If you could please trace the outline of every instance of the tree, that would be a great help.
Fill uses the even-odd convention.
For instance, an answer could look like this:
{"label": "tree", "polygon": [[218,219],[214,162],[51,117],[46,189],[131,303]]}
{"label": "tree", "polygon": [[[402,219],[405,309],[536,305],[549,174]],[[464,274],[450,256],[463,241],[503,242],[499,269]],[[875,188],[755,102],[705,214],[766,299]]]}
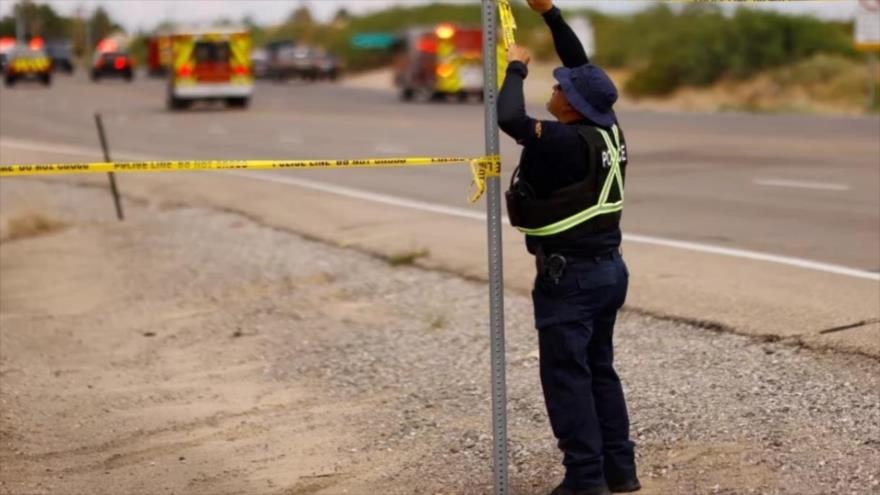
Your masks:
{"label": "tree", "polygon": [[344,7],[339,8],[333,18],[332,24],[338,28],[343,28],[347,26],[350,22],[352,17],[350,11]]}
{"label": "tree", "polygon": [[0,19],[0,36],[16,36],[16,19],[18,15],[22,15],[25,28],[25,38],[30,38],[38,36],[48,39],[57,38],[65,38],[70,36],[71,24],[69,19],[59,16],[50,5],[37,4],[29,0],[25,0],[16,4],[11,15]]}
{"label": "tree", "polygon": [[15,21],[14,17],[10,16],[5,16],[0,19],[0,37],[15,37],[16,33],[15,29]]}
{"label": "tree", "polygon": [[121,27],[112,20],[107,12],[103,7],[99,6],[94,12],[89,22],[89,26],[93,42],[94,43],[121,29]]}
{"label": "tree", "polygon": [[307,6],[302,6],[293,11],[289,17],[287,23],[294,37],[298,39],[311,39],[316,26],[310,10]]}

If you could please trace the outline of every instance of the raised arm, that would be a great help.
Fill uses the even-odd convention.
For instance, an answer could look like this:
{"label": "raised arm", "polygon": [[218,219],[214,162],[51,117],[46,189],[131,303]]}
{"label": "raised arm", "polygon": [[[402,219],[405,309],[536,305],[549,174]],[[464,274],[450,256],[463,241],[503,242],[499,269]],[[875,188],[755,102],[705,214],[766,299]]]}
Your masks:
{"label": "raised arm", "polygon": [[560,10],[552,4],[552,0],[527,0],[531,8],[542,15],[551,32],[555,48],[562,63],[565,67],[572,68],[589,63],[589,59],[581,43],[574,32],[564,19]]}
{"label": "raised arm", "polygon": [[523,88],[524,80],[528,74],[529,55],[527,50],[514,44],[508,51],[508,65],[504,82],[498,96],[498,117],[500,129],[518,141],[524,140],[528,135],[530,128],[533,124],[533,120],[526,113]]}

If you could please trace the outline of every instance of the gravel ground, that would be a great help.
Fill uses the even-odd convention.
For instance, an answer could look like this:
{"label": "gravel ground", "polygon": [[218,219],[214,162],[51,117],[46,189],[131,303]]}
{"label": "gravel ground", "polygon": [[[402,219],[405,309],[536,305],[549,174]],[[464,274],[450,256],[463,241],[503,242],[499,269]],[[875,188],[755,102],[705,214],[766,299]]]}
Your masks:
{"label": "gravel ground", "polygon": [[[124,283],[114,289],[113,311],[141,315],[160,305],[212,305],[213,311],[187,335],[189,345],[219,334],[250,338],[262,363],[261,380],[276,388],[302,384],[319,389],[329,404],[340,404],[342,427],[355,432],[352,437],[327,443],[339,458],[333,470],[347,475],[294,489],[268,488],[258,493],[491,493],[487,292],[484,284],[405,266],[261,226],[234,213],[127,203],[128,221],[120,225],[111,219],[105,192],[55,183],[4,180],[0,185],[0,217],[5,217],[8,238],[10,218],[26,214],[17,204],[39,204],[40,213],[67,226],[42,238],[85,235],[99,237],[106,263],[125,272]],[[880,362],[862,356],[814,351],[706,330],[623,311],[616,332],[618,370],[626,389],[645,493],[733,493],[848,494],[880,493]],[[529,298],[508,292],[506,301],[511,493],[549,492],[561,476],[560,459],[547,422],[538,379],[537,345]],[[18,450],[16,431],[0,434],[5,452]],[[19,385],[13,375],[1,375],[6,396]],[[118,325],[119,319],[97,317],[88,324]],[[231,493],[208,483],[200,493]],[[11,403],[14,410],[26,410],[31,405],[20,399]],[[6,483],[14,482],[15,469],[2,471]],[[1,243],[42,242],[39,237]],[[16,428],[16,421],[6,421],[4,428]],[[3,355],[5,366],[15,357]]]}

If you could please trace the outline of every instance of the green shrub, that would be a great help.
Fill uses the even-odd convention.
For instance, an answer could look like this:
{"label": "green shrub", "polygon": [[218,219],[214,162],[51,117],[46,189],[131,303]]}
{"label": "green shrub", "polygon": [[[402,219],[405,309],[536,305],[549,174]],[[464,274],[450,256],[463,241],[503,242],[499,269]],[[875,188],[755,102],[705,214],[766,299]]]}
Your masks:
{"label": "green shrub", "polygon": [[[681,86],[699,86],[711,84],[722,77],[747,78],[761,71],[792,63],[823,53],[854,57],[851,40],[851,24],[825,21],[805,16],[793,16],[741,7],[731,13],[714,4],[694,3],[680,9],[662,3],[632,15],[613,16],[593,11],[564,9],[568,19],[580,13],[589,16],[594,28],[597,53],[593,57],[596,63],[609,68],[627,67],[635,70],[625,89],[633,96],[658,95],[666,94]],[[360,16],[348,16],[345,24],[321,24],[313,22],[301,9],[292,13],[288,20],[261,36],[266,39],[289,39],[322,45],[341,57],[349,70],[357,71],[389,64],[392,57],[389,50],[358,50],[351,45],[351,38],[357,34],[383,32],[401,33],[408,28],[450,22],[462,25],[480,26],[481,6],[475,3],[462,5],[435,3],[421,6],[400,6]],[[517,42],[531,48],[536,59],[550,59],[555,57],[551,39],[540,16],[534,14],[521,1],[512,4],[518,25]]]}
{"label": "green shrub", "polygon": [[725,75],[740,79],[748,78],[761,71],[797,62],[819,53],[835,54],[851,57],[855,56],[846,24],[826,22],[808,16],[791,16],[739,7],[732,16],[726,16],[717,5],[691,4],[676,15],[665,9],[656,9],[634,16],[616,29],[622,32],[632,29],[633,36],[647,29],[650,24],[654,25],[653,33],[640,39],[649,55],[643,58],[638,50],[626,49],[613,49],[609,52],[602,52],[601,58],[608,57],[611,64],[624,64],[637,69],[626,85],[626,91],[633,96],[662,95],[670,93],[682,85],[697,86],[712,84]]}

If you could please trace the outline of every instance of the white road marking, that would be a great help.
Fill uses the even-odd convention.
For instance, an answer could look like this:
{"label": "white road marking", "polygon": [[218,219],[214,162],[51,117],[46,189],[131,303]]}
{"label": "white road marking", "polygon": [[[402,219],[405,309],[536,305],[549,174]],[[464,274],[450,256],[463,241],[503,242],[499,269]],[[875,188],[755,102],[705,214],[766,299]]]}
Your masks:
{"label": "white road marking", "polygon": [[278,137],[278,141],[283,144],[289,144],[298,145],[303,144],[304,141],[302,137],[294,135],[283,135]]}
{"label": "white road marking", "polygon": [[409,153],[409,149],[403,146],[387,143],[379,143],[374,146],[374,151],[381,154],[390,154],[401,155]]}
{"label": "white road marking", "polygon": [[[6,147],[28,151],[43,151],[51,153],[66,154],[89,157],[102,154],[100,148],[91,149],[86,147],[54,144],[25,140],[0,137],[0,147]],[[140,158],[135,159],[140,160]]]}
{"label": "white road marking", "polygon": [[[766,262],[880,282],[880,273],[798,258],[707,244],[635,234],[624,234],[624,241],[635,243],[661,246],[690,251],[707,253],[743,259]],[[481,212],[352,188],[324,182],[286,176],[262,174],[245,171],[224,171],[224,173],[250,179],[298,186],[351,198],[364,200],[399,207],[482,221],[486,220],[486,212]],[[99,154],[100,150],[0,137],[0,146],[29,151],[44,152],[93,157]],[[129,160],[158,160],[162,158],[144,156],[136,153],[118,152],[118,156],[122,156]],[[508,219],[504,219],[504,224],[509,225]]]}
{"label": "white road marking", "polygon": [[794,180],[782,179],[761,179],[755,178],[752,182],[758,185],[772,187],[782,187],[819,190],[842,191],[846,191],[850,189],[850,186],[846,184],[831,183],[823,182],[815,182]]}

